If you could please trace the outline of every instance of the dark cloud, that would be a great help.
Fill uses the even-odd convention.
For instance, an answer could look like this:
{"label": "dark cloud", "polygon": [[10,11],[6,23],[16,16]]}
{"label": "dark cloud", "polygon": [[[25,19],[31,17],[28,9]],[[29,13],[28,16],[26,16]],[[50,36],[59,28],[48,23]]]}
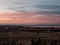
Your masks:
{"label": "dark cloud", "polygon": [[60,15],[60,11],[41,11],[40,15],[41,14],[55,14]]}
{"label": "dark cloud", "polygon": [[[19,12],[39,12],[41,14],[55,14],[60,15],[60,0],[23,0],[25,1],[21,0],[16,0],[18,1],[14,0],[10,0],[8,1],[7,2],[5,0],[3,3],[5,2],[7,3],[5,4],[8,6],[6,6],[8,10]],[[4,6],[5,6],[5,5],[4,4]]]}
{"label": "dark cloud", "polygon": [[60,15],[60,5],[38,5],[34,7],[39,8],[40,15],[41,14],[56,14]]}
{"label": "dark cloud", "polygon": [[60,11],[60,5],[37,5],[33,7],[39,8],[48,9],[59,9]]}

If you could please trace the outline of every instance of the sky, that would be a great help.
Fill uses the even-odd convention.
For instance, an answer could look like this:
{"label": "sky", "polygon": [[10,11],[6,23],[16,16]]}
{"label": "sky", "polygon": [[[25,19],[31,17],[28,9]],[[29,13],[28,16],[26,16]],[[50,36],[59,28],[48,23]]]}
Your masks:
{"label": "sky", "polygon": [[60,24],[60,0],[0,0],[0,24]]}

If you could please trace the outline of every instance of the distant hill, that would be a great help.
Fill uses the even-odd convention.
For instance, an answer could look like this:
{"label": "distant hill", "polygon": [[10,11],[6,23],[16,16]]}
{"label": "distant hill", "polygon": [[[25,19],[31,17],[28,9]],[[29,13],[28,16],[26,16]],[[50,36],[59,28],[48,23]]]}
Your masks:
{"label": "distant hill", "polygon": [[30,25],[22,25],[25,26],[60,26],[60,24],[32,24]]}
{"label": "distant hill", "polygon": [[8,24],[4,25],[0,25],[1,26],[18,26],[22,27],[27,26],[60,26],[60,24]]}

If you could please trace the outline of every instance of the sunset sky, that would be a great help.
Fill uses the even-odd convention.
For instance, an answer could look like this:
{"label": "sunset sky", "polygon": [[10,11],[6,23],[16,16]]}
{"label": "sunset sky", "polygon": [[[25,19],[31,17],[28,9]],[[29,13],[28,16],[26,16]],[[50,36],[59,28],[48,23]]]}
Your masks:
{"label": "sunset sky", "polygon": [[60,24],[60,0],[0,0],[0,24]]}

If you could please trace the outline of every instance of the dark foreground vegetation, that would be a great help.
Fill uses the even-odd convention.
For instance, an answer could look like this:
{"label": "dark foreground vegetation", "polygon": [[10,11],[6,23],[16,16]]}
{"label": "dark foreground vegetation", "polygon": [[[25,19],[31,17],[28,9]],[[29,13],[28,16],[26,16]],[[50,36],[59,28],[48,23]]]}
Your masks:
{"label": "dark foreground vegetation", "polygon": [[0,45],[60,45],[60,27],[27,27],[23,26],[11,25],[0,25]]}

